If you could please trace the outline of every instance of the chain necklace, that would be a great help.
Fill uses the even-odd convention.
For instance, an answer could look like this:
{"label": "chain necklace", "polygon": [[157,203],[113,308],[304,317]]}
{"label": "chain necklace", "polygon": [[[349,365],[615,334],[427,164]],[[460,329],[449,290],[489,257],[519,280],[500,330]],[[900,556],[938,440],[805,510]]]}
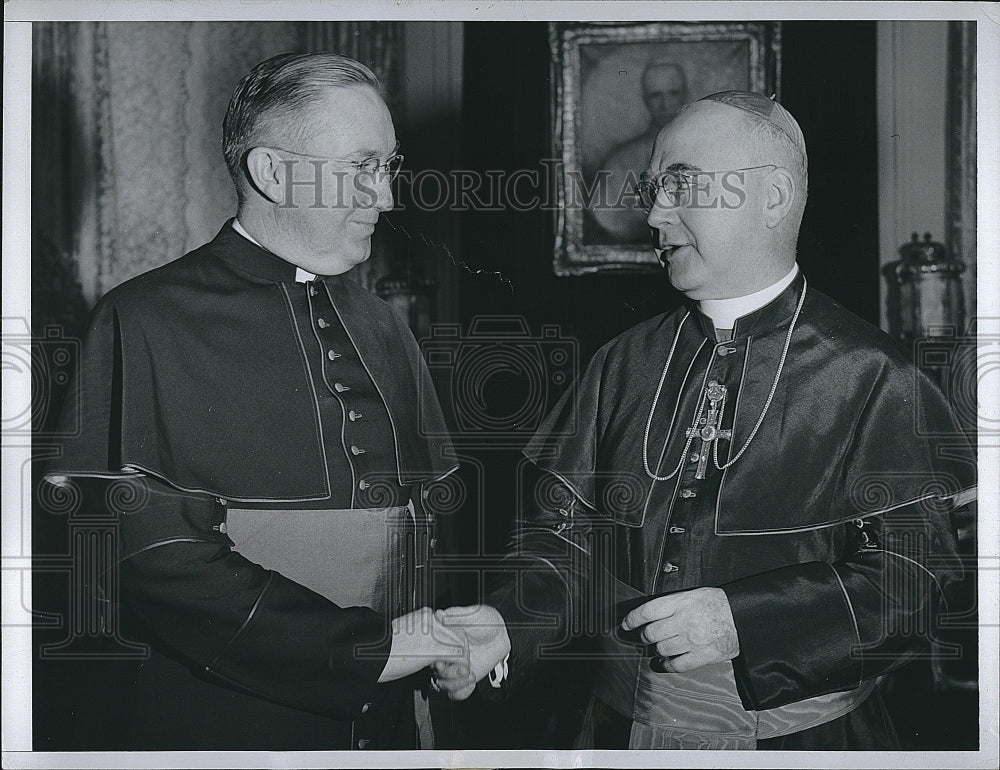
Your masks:
{"label": "chain necklace", "polygon": [[[648,441],[655,410],[662,391],[663,385],[678,343],[682,329],[690,314],[689,310],[679,324],[653,399],[644,433],[643,450],[644,471],[651,480],[658,482],[667,481],[675,476],[680,470],[695,437],[698,420],[707,397],[707,389],[703,389],[694,412],[694,421],[677,465],[667,476],[658,476],[650,468],[648,457]],[[793,333],[803,306],[807,291],[807,282],[803,276],[803,288],[789,326],[773,382],[761,413],[755,425],[743,446],[725,465],[720,465],[718,458],[718,440],[714,441],[713,454],[713,463],[717,469],[724,470],[734,464],[745,452],[761,427],[774,396],[785,364]],[[666,435],[668,443],[673,430],[673,419]]]}

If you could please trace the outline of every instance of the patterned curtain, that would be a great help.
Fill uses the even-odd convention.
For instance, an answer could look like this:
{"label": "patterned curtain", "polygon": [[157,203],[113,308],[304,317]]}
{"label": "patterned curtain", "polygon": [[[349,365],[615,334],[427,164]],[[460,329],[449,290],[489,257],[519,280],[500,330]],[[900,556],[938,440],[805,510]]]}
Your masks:
{"label": "patterned curtain", "polygon": [[[221,121],[236,82],[256,63],[278,53],[302,50],[298,22],[54,22],[33,24],[33,227],[37,247],[34,256],[39,264],[59,258],[75,273],[84,300],[91,306],[102,294],[128,278],[168,262],[209,240],[235,211],[235,196],[221,153]],[[64,305],[63,288],[53,284],[51,270],[39,270],[39,295],[53,294],[52,307]]]}
{"label": "patterned curtain", "polygon": [[[401,23],[391,22],[42,22],[33,24],[32,206],[33,226],[33,326],[58,324],[72,334],[80,331],[86,311],[106,291],[130,277],[170,261],[210,239],[235,209],[235,197],[220,151],[221,120],[236,82],[255,64],[280,52],[329,50],[354,57],[370,66],[384,82],[392,109],[400,103]],[[371,260],[358,271],[357,280],[369,287],[385,270],[381,237],[377,232]]]}
{"label": "patterned curtain", "polygon": [[57,324],[70,334],[79,333],[88,307],[100,293],[101,274],[113,252],[116,228],[113,176],[113,159],[107,79],[107,31],[104,22],[64,23],[38,22],[33,24],[32,135],[32,270],[33,326]]}

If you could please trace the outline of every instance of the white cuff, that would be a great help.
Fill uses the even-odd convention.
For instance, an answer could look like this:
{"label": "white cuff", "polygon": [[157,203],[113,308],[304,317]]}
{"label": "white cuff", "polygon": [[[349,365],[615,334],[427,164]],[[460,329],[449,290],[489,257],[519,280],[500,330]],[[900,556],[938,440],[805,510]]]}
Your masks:
{"label": "white cuff", "polygon": [[504,681],[508,676],[508,663],[510,655],[508,653],[495,667],[488,675],[490,684],[495,689],[499,689]]}

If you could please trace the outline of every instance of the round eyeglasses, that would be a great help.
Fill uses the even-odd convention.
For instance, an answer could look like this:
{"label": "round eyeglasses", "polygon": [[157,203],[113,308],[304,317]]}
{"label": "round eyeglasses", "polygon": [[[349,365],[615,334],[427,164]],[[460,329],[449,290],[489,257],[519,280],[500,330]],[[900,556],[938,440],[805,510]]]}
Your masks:
{"label": "round eyeglasses", "polygon": [[704,186],[724,177],[727,183],[731,185],[739,180],[738,175],[743,172],[778,168],[773,163],[758,166],[716,171],[687,170],[683,171],[666,171],[654,175],[647,172],[642,173],[636,186],[636,192],[647,215],[654,207],[671,208],[687,207],[692,204],[695,190],[708,192]]}

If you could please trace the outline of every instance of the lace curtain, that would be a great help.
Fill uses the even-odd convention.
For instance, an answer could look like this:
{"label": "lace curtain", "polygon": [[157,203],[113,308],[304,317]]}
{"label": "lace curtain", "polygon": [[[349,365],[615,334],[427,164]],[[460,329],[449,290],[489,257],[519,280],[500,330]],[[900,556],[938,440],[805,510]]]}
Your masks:
{"label": "lace curtain", "polygon": [[[332,51],[356,58],[370,66],[385,83],[393,109],[398,99],[401,22],[44,22],[33,24],[33,126],[32,193],[35,326],[58,321],[71,330],[79,330],[80,317],[103,293],[124,280],[173,259],[209,240],[235,209],[235,196],[221,153],[221,121],[235,84],[254,64],[275,54],[291,51]],[[357,278],[369,286],[385,269],[377,238],[373,258]]]}

